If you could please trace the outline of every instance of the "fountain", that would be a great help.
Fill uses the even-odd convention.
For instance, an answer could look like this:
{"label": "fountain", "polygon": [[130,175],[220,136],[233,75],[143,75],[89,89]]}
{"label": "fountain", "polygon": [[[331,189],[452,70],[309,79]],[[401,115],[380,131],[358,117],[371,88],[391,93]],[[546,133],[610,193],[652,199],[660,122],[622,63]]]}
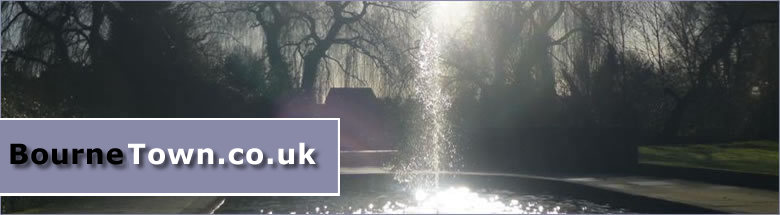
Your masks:
{"label": "fountain", "polygon": [[413,189],[429,189],[438,187],[440,172],[452,170],[455,150],[449,139],[451,131],[447,113],[451,105],[450,97],[443,86],[443,72],[439,67],[440,49],[438,36],[436,32],[426,29],[420,42],[418,57],[418,68],[416,76],[413,81],[413,98],[419,105],[414,122],[411,126],[414,130],[412,136],[415,138],[409,140],[402,151],[404,158],[397,161],[394,173],[398,181],[406,183]]}
{"label": "fountain", "polygon": [[[470,2],[434,2],[431,21],[422,33],[416,58],[417,67],[410,94],[415,107],[412,111],[412,121],[405,124],[407,140],[402,141],[395,160],[391,164],[391,174],[375,173],[341,174],[341,197],[232,197],[218,213],[258,213],[354,214],[370,214],[379,213],[390,214],[407,213],[418,214],[463,213],[557,214],[562,213],[626,213],[626,209],[572,197],[579,194],[578,190],[568,189],[554,189],[561,187],[559,182],[530,178],[480,175],[461,172],[455,168],[456,148],[452,141],[452,125],[448,115],[452,102],[445,85],[446,72],[440,61],[448,33],[452,33],[453,28],[462,25],[463,14],[469,10]],[[608,202],[603,199],[595,198],[599,202]],[[619,199],[633,198],[628,195]]]}

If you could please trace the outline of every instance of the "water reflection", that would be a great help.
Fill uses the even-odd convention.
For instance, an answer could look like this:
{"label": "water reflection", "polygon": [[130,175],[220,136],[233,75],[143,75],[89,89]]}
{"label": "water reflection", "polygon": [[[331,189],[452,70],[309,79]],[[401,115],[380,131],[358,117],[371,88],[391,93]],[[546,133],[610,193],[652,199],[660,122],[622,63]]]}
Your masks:
{"label": "water reflection", "polygon": [[517,199],[502,198],[502,196],[497,194],[482,194],[472,191],[466,187],[450,188],[430,191],[422,190],[417,190],[414,197],[415,205],[396,209],[385,210],[384,212],[391,213],[500,213],[523,214],[530,213],[537,214],[541,213],[556,214],[560,213],[560,206],[553,206],[548,208],[535,202],[521,201]]}
{"label": "water reflection", "polygon": [[450,187],[437,189],[384,193],[366,192],[359,195],[346,195],[339,197],[274,197],[260,201],[245,201],[243,207],[235,204],[219,211],[223,213],[260,213],[269,214],[278,213],[301,214],[374,214],[378,213],[391,214],[425,214],[448,213],[497,214],[553,214],[576,213],[626,213],[626,210],[582,200],[561,198],[547,195],[520,195],[512,192],[499,190],[473,190],[467,187]]}

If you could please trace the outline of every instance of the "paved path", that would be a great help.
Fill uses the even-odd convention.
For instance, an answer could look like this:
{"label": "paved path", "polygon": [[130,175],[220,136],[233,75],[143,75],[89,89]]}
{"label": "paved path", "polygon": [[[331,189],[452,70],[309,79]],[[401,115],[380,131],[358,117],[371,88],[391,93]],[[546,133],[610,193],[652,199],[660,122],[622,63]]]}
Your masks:
{"label": "paved path", "polygon": [[[778,191],[773,191],[740,187],[720,185],[684,180],[655,178],[651,177],[625,176],[572,177],[550,177],[518,174],[502,173],[460,172],[457,174],[474,175],[520,177],[553,180],[575,183],[628,194],[676,202],[719,211],[733,213],[749,213],[778,214]],[[381,168],[363,167],[365,168],[342,168],[342,174],[388,174],[389,170]]]}
{"label": "paved path", "polygon": [[220,197],[177,197],[172,197],[42,197],[45,198],[51,198],[48,204],[44,204],[38,207],[21,211],[16,211],[13,213],[48,214],[81,214],[85,213],[96,214],[169,214],[178,213],[182,214],[211,213],[218,208],[224,199]]}
{"label": "paved path", "polygon": [[741,187],[718,185],[684,180],[670,179],[665,179],[646,177],[588,177],[584,178],[567,178],[562,180],[630,194],[671,201],[731,213],[747,213],[778,214],[778,191],[772,191]]}

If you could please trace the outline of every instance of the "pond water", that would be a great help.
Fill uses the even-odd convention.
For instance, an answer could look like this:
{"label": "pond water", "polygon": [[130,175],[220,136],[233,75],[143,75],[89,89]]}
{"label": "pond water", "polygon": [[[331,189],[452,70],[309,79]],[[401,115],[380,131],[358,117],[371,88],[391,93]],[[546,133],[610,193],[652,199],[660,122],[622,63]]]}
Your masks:
{"label": "pond water", "polygon": [[[341,196],[335,197],[229,197],[215,213],[242,213],[265,214],[279,213],[288,214],[351,214],[396,213],[410,214],[459,213],[495,213],[528,214],[599,213],[632,213],[630,210],[575,197],[565,193],[557,192],[555,188],[545,184],[536,184],[532,182],[507,179],[498,180],[481,178],[443,180],[439,188],[423,189],[413,189],[397,183],[388,175],[361,175],[359,176],[342,176]],[[532,187],[532,189],[519,188],[524,186]]]}

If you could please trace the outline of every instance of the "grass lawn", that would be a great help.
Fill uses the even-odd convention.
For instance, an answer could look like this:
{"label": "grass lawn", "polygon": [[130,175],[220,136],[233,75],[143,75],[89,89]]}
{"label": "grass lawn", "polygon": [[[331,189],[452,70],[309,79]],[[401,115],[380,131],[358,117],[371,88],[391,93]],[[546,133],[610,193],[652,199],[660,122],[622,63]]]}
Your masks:
{"label": "grass lawn", "polygon": [[740,142],[735,142],[719,144],[704,144],[657,146],[639,146],[639,162],[649,164],[665,165],[682,167],[705,168],[742,172],[778,175],[778,141],[744,141]]}

